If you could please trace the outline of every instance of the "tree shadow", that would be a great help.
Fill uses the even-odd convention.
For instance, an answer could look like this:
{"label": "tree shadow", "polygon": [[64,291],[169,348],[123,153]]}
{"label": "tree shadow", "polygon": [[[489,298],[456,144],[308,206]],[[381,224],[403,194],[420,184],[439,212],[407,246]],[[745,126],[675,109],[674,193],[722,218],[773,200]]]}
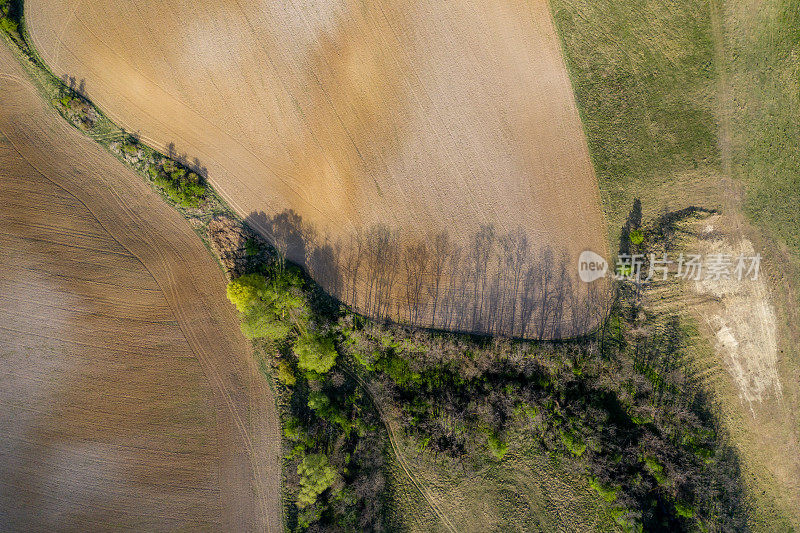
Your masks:
{"label": "tree shadow", "polygon": [[521,228],[501,236],[492,225],[483,225],[465,245],[456,243],[446,231],[421,240],[409,240],[384,225],[376,225],[335,240],[321,235],[296,212],[286,210],[271,216],[263,212],[253,212],[244,220],[247,225],[264,236],[274,248],[278,258],[299,265],[329,294],[363,315],[420,327],[467,333],[531,339],[557,339],[584,335],[600,325],[610,311],[611,285],[603,280],[590,284],[576,281],[577,266],[571,263],[566,253],[532,245]]}

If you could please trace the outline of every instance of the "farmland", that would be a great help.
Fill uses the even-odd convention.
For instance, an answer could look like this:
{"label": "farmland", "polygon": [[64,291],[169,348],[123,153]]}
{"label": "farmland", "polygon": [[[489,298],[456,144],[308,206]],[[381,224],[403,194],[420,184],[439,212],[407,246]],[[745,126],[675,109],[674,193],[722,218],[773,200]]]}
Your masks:
{"label": "farmland", "polygon": [[[181,2],[155,12],[147,1],[98,12],[82,4],[40,6],[30,15],[33,37],[68,88],[46,97],[74,127],[89,134],[142,175],[208,239],[229,275],[228,298],[238,308],[241,331],[254,342],[257,363],[276,390],[282,419],[285,524],[290,528],[449,530],[612,529],[790,530],[798,527],[797,290],[796,164],[796,17],[787,1],[765,2],[758,17],[733,2],[554,2],[490,4],[478,32],[473,5],[316,3],[202,8],[190,23]],[[567,266],[583,246],[603,251],[605,230],[613,247],[640,252],[764,253],[764,278],[742,286],[707,279],[697,283],[615,283],[615,295],[575,291]],[[266,480],[275,495],[277,465],[257,464],[278,454],[275,439],[265,430],[263,451],[254,449],[235,406],[269,410],[264,392],[220,399],[220,384],[190,338],[185,338],[210,383],[211,405],[234,423],[216,428],[218,440],[243,435],[255,479]],[[38,272],[37,287],[50,287],[49,272],[31,247],[8,263]],[[281,512],[255,489],[262,510],[247,508],[229,522],[257,523]],[[365,315],[453,330],[501,334],[495,339],[421,330],[369,320]],[[608,228],[583,216],[593,194],[595,167]],[[107,326],[80,298],[65,305],[99,332]],[[191,523],[215,529],[214,508],[192,503]],[[600,326],[592,335],[560,343],[508,341],[502,335],[548,339],[574,335]],[[210,423],[197,414],[178,431],[191,441]],[[186,382],[188,410],[198,414],[209,391],[197,392]],[[100,39],[92,29],[99,19],[128,34]],[[230,218],[207,182],[216,186],[247,223]],[[185,25],[164,35],[151,33],[157,17]],[[504,156],[526,154],[532,138],[541,152],[518,166]],[[567,189],[560,173],[567,161],[570,176],[580,175],[580,189]],[[94,100],[135,135],[121,133],[88,99]],[[192,451],[199,471],[215,458]],[[15,307],[24,317],[33,313],[14,292]],[[574,148],[581,136],[578,105],[589,147]],[[264,205],[242,210],[236,196]],[[475,154],[493,174],[477,172]],[[131,314],[118,304],[110,317]],[[249,474],[226,486],[242,488]],[[177,370],[191,381],[194,369]],[[530,178],[532,189],[514,188]],[[627,239],[633,228],[643,239]]]}
{"label": "farmland", "polygon": [[224,276],[188,224],[137,176],[68,124],[47,106],[6,44],[0,50],[0,81],[4,101],[0,117],[0,196],[3,206],[2,223],[0,359],[5,369],[0,382],[0,513],[3,530],[154,530],[197,529],[279,531],[281,527],[277,424],[271,392],[252,361],[248,344],[237,334],[235,318],[224,301]]}
{"label": "farmland", "polygon": [[[209,181],[238,214],[271,239],[281,253],[305,266],[323,287],[362,313],[451,330],[489,332],[533,338],[555,338],[579,334],[597,325],[597,317],[583,311],[593,298],[570,275],[553,281],[544,274],[550,264],[574,264],[581,250],[608,250],[595,177],[547,2],[462,2],[446,6],[439,2],[316,2],[300,4],[249,2],[222,5],[212,2],[90,2],[32,0],[25,3],[27,25],[38,52],[57,76],[72,79],[109,117],[164,153],[177,151],[207,169]],[[552,304],[531,305],[532,294],[540,294]]]}

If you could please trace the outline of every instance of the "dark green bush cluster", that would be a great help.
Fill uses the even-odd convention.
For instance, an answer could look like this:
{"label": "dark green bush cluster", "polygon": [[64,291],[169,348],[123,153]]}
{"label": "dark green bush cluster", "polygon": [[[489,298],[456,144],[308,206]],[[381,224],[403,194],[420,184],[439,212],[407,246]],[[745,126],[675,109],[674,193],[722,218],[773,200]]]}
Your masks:
{"label": "dark green bush cluster", "polygon": [[155,184],[166,192],[174,202],[183,207],[197,208],[206,195],[206,188],[202,178],[198,174],[170,159],[162,158],[159,162],[155,162],[148,167],[147,171]]}
{"label": "dark green bush cluster", "polygon": [[313,372],[304,372],[296,366],[296,384],[290,388],[290,416],[284,423],[284,435],[290,446],[287,456],[287,486],[291,492],[296,493],[294,513],[298,530],[374,531],[384,529],[386,482],[384,472],[385,436],[380,432],[381,422],[362,390],[345,373],[335,370],[323,375]]}
{"label": "dark green bush cluster", "polygon": [[19,26],[21,14],[21,2],[16,0],[0,0],[0,29],[6,33],[15,40],[19,40]]}

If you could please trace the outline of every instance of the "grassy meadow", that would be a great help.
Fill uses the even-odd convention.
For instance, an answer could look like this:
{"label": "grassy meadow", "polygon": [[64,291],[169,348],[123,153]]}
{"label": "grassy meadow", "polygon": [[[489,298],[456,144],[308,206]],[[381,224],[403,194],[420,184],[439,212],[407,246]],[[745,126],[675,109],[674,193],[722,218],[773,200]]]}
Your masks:
{"label": "grassy meadow", "polygon": [[641,197],[645,209],[679,207],[679,200],[667,205],[665,192],[677,187],[686,191],[677,198],[689,196],[688,201],[708,200],[709,193],[696,183],[711,177],[719,168],[714,100],[715,84],[714,50],[710,17],[705,3],[699,0],[654,2],[640,0],[599,2],[584,0],[552,0],[554,21],[561,35],[564,52],[599,182],[605,211],[613,243],[634,197]]}
{"label": "grassy meadow", "polygon": [[723,111],[731,117],[731,135],[732,173],[746,185],[745,210],[750,217],[788,245],[795,254],[800,253],[800,10],[795,2],[788,0],[774,0],[761,4],[757,10],[729,2],[725,4],[724,32],[726,59],[725,74],[730,95]]}

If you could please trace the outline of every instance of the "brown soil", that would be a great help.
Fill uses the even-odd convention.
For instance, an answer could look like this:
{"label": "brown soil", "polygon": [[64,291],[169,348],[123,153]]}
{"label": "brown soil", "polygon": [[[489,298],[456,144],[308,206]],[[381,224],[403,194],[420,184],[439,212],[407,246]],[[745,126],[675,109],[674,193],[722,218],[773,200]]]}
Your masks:
{"label": "brown soil", "polygon": [[[559,259],[563,252],[573,282],[578,254],[586,249],[606,252],[605,231],[597,185],[547,1],[504,0],[499,2],[416,0],[278,2],[138,1],[31,0],[26,2],[26,20],[37,48],[54,73],[84,80],[86,92],[111,118],[159,148],[170,145],[208,169],[210,180],[230,204],[262,233],[278,241],[285,230],[275,217],[292,209],[292,228],[307,245],[286,247],[291,259],[306,264],[325,287],[362,311],[440,327],[549,337],[575,333],[581,328],[551,325],[543,335],[524,331],[519,324],[499,326],[481,316],[485,307],[501,302],[496,312],[508,323],[518,322],[517,307],[530,305],[503,280],[493,294],[490,290],[508,246],[496,239],[488,265],[478,266],[488,280],[477,296],[474,285],[449,292],[467,308],[459,313],[476,317],[468,323],[454,325],[441,305],[436,316],[430,292],[437,278],[412,245],[424,245],[434,254],[434,234],[446,231],[454,245],[462,247],[462,262],[445,275],[469,278],[476,235],[482,226],[492,226],[498,236],[518,231],[527,237],[534,257],[549,247]],[[362,262],[361,238],[378,228],[387,228],[392,239],[367,241]],[[382,282],[386,251],[395,273]],[[321,260],[332,262],[340,277],[332,276]],[[531,317],[552,312],[543,305]]]}
{"label": "brown soil", "polygon": [[281,531],[279,436],[273,397],[251,358],[249,345],[238,332],[237,320],[224,297],[225,277],[188,224],[133,173],[45,106],[8,49],[0,46],[0,89],[4,97],[0,121],[0,329],[0,482],[0,529],[39,531],[164,530]]}

